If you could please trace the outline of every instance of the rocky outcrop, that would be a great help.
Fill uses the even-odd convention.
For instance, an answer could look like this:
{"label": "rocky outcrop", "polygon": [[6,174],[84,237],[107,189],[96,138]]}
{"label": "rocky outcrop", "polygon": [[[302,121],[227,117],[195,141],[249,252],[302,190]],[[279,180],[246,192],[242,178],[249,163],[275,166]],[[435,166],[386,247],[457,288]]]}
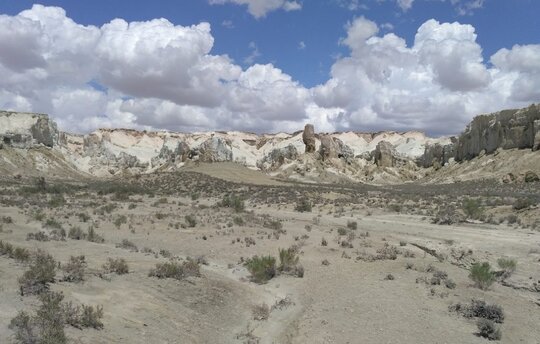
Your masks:
{"label": "rocky outcrop", "polygon": [[325,161],[338,158],[344,160],[348,163],[352,162],[354,158],[354,153],[352,149],[341,140],[330,135],[321,135],[320,140],[321,143],[318,152],[321,160]]}
{"label": "rocky outcrop", "polygon": [[15,148],[27,149],[42,145],[48,147],[52,147],[58,144],[59,133],[57,129],[56,123],[50,120],[47,115],[30,113],[17,113],[4,111],[0,111],[0,140],[3,145]]}
{"label": "rocky outcrop", "polygon": [[396,153],[394,148],[390,142],[382,141],[377,144],[376,148],[373,152],[373,156],[375,164],[379,167],[395,167],[395,159]]}
{"label": "rocky outcrop", "polygon": [[311,124],[306,124],[303,133],[302,138],[305,145],[305,153],[311,153],[315,152],[316,148],[315,143],[315,137],[314,126]]}
{"label": "rocky outcrop", "polygon": [[444,145],[438,143],[432,144],[426,144],[425,148],[424,153],[420,162],[423,168],[428,168],[433,166],[436,167],[440,167],[446,165],[450,159],[455,157],[455,150],[457,139],[454,137],[451,138],[452,143]]}
{"label": "rocky outcrop", "polygon": [[540,150],[540,120],[535,120],[534,123],[534,135],[535,133],[533,144],[533,148],[532,146],[533,151],[535,151]]}
{"label": "rocky outcrop", "polygon": [[506,149],[511,149],[515,148],[524,149],[526,148],[537,149],[540,141],[539,128],[538,120],[540,120],[540,105],[532,105],[526,108],[519,110],[506,110],[488,115],[476,116],[459,137],[456,147],[456,160],[459,161],[471,159],[479,155],[483,151],[488,154],[493,152],[499,148]]}
{"label": "rocky outcrop", "polygon": [[218,162],[233,161],[233,154],[229,143],[225,139],[215,136],[210,138],[204,142],[197,148],[193,150],[189,153],[190,158],[197,158],[201,162]]}
{"label": "rocky outcrop", "polygon": [[176,148],[173,149],[168,145],[165,142],[158,155],[158,156],[152,158],[151,163],[153,167],[164,165],[170,163],[184,162],[189,158],[190,149],[188,145],[183,141],[177,143]]}
{"label": "rocky outcrop", "polygon": [[328,160],[333,159],[338,157],[338,146],[334,141],[332,137],[328,135],[322,135],[320,139],[321,143],[319,149],[319,153],[321,160],[325,161]]}
{"label": "rocky outcrop", "polygon": [[291,145],[285,146],[287,147],[273,149],[271,152],[262,159],[257,162],[257,167],[262,170],[274,170],[285,164],[288,161],[294,160],[298,158],[298,152],[295,146]]}

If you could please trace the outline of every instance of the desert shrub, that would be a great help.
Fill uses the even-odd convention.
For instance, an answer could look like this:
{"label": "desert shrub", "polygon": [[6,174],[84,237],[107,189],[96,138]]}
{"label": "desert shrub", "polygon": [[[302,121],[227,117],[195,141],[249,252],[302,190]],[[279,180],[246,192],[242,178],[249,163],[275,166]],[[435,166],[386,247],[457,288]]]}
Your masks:
{"label": "desert shrub", "polygon": [[245,224],[245,222],[243,218],[239,216],[235,216],[233,219],[234,224],[239,225],[237,226],[241,226]]}
{"label": "desert shrub", "polygon": [[347,235],[348,231],[347,233],[347,229],[343,228],[342,229],[341,227],[337,229],[338,235],[342,236]]}
{"label": "desert shrub", "polygon": [[295,210],[299,212],[311,212],[312,210],[312,205],[310,201],[306,198],[302,198],[301,200],[296,203]]}
{"label": "desert shrub", "polygon": [[398,252],[399,252],[397,248],[394,246],[390,245],[387,243],[385,243],[384,246],[376,251],[377,253],[376,259],[381,260],[393,260],[397,259]]}
{"label": "desert shrub", "polygon": [[80,213],[77,215],[79,219],[81,222],[85,222],[85,223],[89,221],[92,218],[86,213]]}
{"label": "desert shrub", "polygon": [[19,312],[17,316],[10,321],[9,328],[14,331],[14,338],[16,343],[25,344],[60,344],[67,343],[67,339],[64,330],[65,324],[70,325],[80,329],[89,327],[97,329],[104,328],[100,320],[103,316],[103,309],[99,306],[96,307],[83,305],[82,306],[73,306],[72,303],[62,303],[64,297],[62,293],[54,292],[48,292],[40,295],[41,304],[34,315],[29,314],[23,311]]}
{"label": "desert shrub", "polygon": [[163,258],[168,258],[172,257],[172,253],[169,251],[165,249],[161,249],[159,252],[161,256],[165,257]]}
{"label": "desert shrub", "polygon": [[109,258],[108,258],[107,262],[103,265],[103,269],[108,273],[115,273],[119,275],[125,274],[129,273],[129,269],[128,265],[125,260],[126,259],[120,258],[115,258],[117,259]]}
{"label": "desert shrub", "polygon": [[483,318],[498,323],[503,323],[505,318],[503,310],[501,306],[494,304],[488,304],[482,300],[472,299],[470,304],[463,305],[459,303],[449,307],[450,310],[457,312],[467,318]]}
{"label": "desert shrub", "polygon": [[517,223],[519,219],[518,218],[515,214],[511,214],[506,217],[506,220],[508,224],[513,224]]}
{"label": "desert shrub", "polygon": [[279,259],[280,263],[278,269],[281,272],[286,273],[293,274],[299,277],[303,277],[304,271],[302,267],[298,265],[299,261],[299,257],[298,257],[296,248],[291,247],[287,249],[279,249]]}
{"label": "desert shrub", "polygon": [[6,224],[12,224],[13,222],[13,220],[11,216],[3,216],[2,218],[2,222]]}
{"label": "desert shrub", "polygon": [[450,225],[464,221],[463,220],[462,215],[459,214],[454,207],[450,206],[446,206],[438,209],[437,214],[432,218],[432,223],[436,224],[445,225]]}
{"label": "desert shrub", "polygon": [[17,262],[24,263],[28,262],[30,259],[30,252],[28,249],[20,247],[16,247],[15,249],[14,247],[13,253],[11,258],[15,259]]}
{"label": "desert shrub", "polygon": [[475,286],[483,290],[488,289],[495,280],[495,275],[491,268],[490,264],[487,261],[482,263],[477,263],[473,265],[470,270],[469,278],[475,283]]}
{"label": "desert shrub", "polygon": [[88,232],[86,236],[87,241],[97,243],[102,243],[106,240],[103,237],[96,233],[94,228],[95,227],[91,226],[88,228]]}
{"label": "desert shrub", "polygon": [[80,256],[71,256],[69,262],[62,267],[64,274],[63,280],[70,282],[80,282],[84,280],[85,271],[87,267],[87,263],[84,254]]}
{"label": "desert shrub", "polygon": [[53,257],[47,253],[41,250],[37,250],[31,259],[31,262],[28,269],[19,279],[19,283],[21,294],[39,294],[47,290],[49,283],[53,283],[55,277],[57,264]]}
{"label": "desert shrub", "polygon": [[479,200],[475,199],[466,198],[462,203],[462,209],[467,217],[473,219],[477,219],[482,215],[483,211],[484,211],[482,206],[481,205]]}
{"label": "desert shrub", "polygon": [[123,239],[121,243],[117,244],[116,245],[117,248],[121,248],[134,252],[138,252],[138,249],[136,245],[132,242],[127,239]]}
{"label": "desert shrub", "polygon": [[84,240],[86,237],[86,233],[84,233],[80,227],[76,226],[71,228],[70,229],[68,233],[68,238],[75,240]]}
{"label": "desert shrub", "polygon": [[185,218],[186,223],[188,227],[192,228],[196,226],[197,224],[197,220],[195,216],[193,215],[186,215]]}
{"label": "desert shrub", "polygon": [[127,217],[125,215],[121,215],[117,217],[116,218],[114,221],[114,225],[118,228],[120,228],[122,224],[128,223],[127,222]]}
{"label": "desert shrub", "polygon": [[66,324],[79,329],[87,328],[91,328],[99,330],[104,327],[101,321],[103,317],[103,308],[100,306],[93,306],[87,305],[75,306],[70,302],[69,302],[62,305],[62,311]]}
{"label": "desert shrub", "polygon": [[281,230],[283,227],[282,223],[278,220],[268,219],[264,221],[263,226],[263,227],[275,230]]}
{"label": "desert shrub", "polygon": [[265,283],[276,275],[276,259],[271,256],[255,256],[246,260],[245,265],[250,273],[252,281],[261,284]]}
{"label": "desert shrub", "polygon": [[233,195],[226,195],[219,204],[222,207],[232,208],[234,211],[238,213],[244,211],[245,207],[244,199],[243,201],[239,196]]}
{"label": "desert shrub", "polygon": [[269,318],[270,312],[270,307],[265,303],[262,304],[253,306],[252,310],[253,320],[259,321],[266,320]]}
{"label": "desert shrub", "polygon": [[470,311],[473,317],[484,318],[493,321],[497,323],[504,323],[504,312],[501,306],[493,304],[487,304],[485,301],[473,299],[469,308]]}
{"label": "desert shrub", "polygon": [[45,242],[45,241],[49,241],[49,237],[48,236],[45,232],[41,231],[34,233],[28,233],[26,239],[28,241],[33,240]]}
{"label": "desert shrub", "polygon": [[14,331],[14,337],[15,343],[22,344],[29,344],[40,343],[39,336],[39,331],[36,327],[35,321],[29,314],[24,311],[20,311],[17,316],[12,319],[11,320],[8,328]]}
{"label": "desert shrub", "polygon": [[504,258],[499,258],[497,261],[499,268],[503,269],[503,278],[506,278],[510,276],[516,269],[517,265],[517,261],[515,259],[507,258],[506,258],[502,257]]}
{"label": "desert shrub", "polygon": [[62,194],[59,194],[52,196],[50,200],[48,201],[48,205],[50,208],[54,208],[64,206],[66,203],[66,201],[63,195]]}
{"label": "desert shrub", "polygon": [[55,219],[51,218],[50,218],[46,220],[44,224],[45,227],[53,229],[61,229],[63,228],[62,224]]}
{"label": "desert shrub", "polygon": [[321,246],[327,246],[328,244],[327,240],[324,238],[322,238],[321,241]]}
{"label": "desert shrub", "polygon": [[456,285],[456,283],[451,279],[446,279],[445,282],[445,286],[449,289],[455,289]]}
{"label": "desert shrub", "polygon": [[513,204],[513,209],[518,210],[520,210],[528,208],[531,206],[535,205],[537,203],[531,198],[518,198]]}
{"label": "desert shrub", "polygon": [[500,340],[502,336],[501,335],[500,329],[495,325],[493,321],[487,320],[489,319],[480,318],[477,322],[478,332],[479,330],[478,335],[482,337],[486,338],[489,340]]}
{"label": "desert shrub", "polygon": [[391,274],[387,274],[384,279],[385,280],[393,280],[396,278]]}
{"label": "desert shrub", "polygon": [[149,272],[149,277],[156,277],[161,279],[166,278],[171,278],[179,280],[190,276],[199,277],[200,275],[200,264],[193,260],[189,259],[181,264],[177,262],[172,262],[160,263],[156,264],[156,267]]}
{"label": "desert shrub", "polygon": [[50,239],[56,241],[65,241],[66,235],[66,231],[62,228],[60,229],[55,229],[50,232]]}
{"label": "desert shrub", "polygon": [[0,240],[0,255],[6,255],[11,258],[12,258],[14,250],[14,248],[12,244],[8,242],[3,242],[5,241]]}
{"label": "desert shrub", "polygon": [[64,331],[64,318],[62,315],[61,303],[63,299],[63,294],[55,292],[47,292],[40,295],[41,306],[36,313],[36,319],[39,325],[40,335],[41,339],[40,343],[66,343],[67,341]]}

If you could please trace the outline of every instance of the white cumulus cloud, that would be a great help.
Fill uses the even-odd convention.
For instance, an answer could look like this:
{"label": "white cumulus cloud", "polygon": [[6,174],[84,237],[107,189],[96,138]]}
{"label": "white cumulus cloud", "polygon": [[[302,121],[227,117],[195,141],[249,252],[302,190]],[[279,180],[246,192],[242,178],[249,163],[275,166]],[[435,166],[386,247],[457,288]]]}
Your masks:
{"label": "white cumulus cloud", "polygon": [[475,114],[523,106],[540,101],[540,45],[517,45],[509,49],[501,49],[484,62],[474,26],[428,20],[420,26],[411,45],[394,33],[382,34],[377,24],[364,17],[357,18],[345,26],[346,34],[339,42],[350,51],[335,59],[328,81],[309,89],[272,64],[258,64],[253,60],[243,67],[233,62],[228,56],[212,54],[214,40],[209,23],[204,22],[190,26],[175,25],[163,18],[134,23],[116,19],[100,27],[80,25],[69,18],[62,8],[36,5],[14,16],[0,14],[0,109],[49,113],[64,130],[86,132],[101,127],[126,127],[146,129],[195,130],[245,130],[263,132],[299,130],[307,122],[315,123],[317,130],[423,130],[433,134],[456,134]]}
{"label": "white cumulus cloud", "polygon": [[209,4],[216,4],[223,5],[221,4],[231,3],[239,5],[247,5],[248,9],[248,12],[256,18],[264,17],[270,12],[281,9],[287,11],[293,11],[300,10],[302,7],[301,3],[297,1],[283,0],[209,0]]}

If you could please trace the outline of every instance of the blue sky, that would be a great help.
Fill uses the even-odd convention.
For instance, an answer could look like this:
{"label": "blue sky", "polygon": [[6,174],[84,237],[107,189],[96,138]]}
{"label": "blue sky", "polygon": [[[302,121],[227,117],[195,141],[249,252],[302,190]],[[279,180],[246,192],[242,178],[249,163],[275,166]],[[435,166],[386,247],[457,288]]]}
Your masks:
{"label": "blue sky", "polygon": [[[19,108],[43,112],[47,111],[58,118],[61,125],[81,131],[92,130],[93,126],[122,124],[127,126],[172,129],[217,129],[224,124],[234,128],[258,131],[291,129],[310,119],[325,129],[345,130],[363,128],[374,130],[380,129],[409,130],[415,127],[436,134],[455,132],[477,112],[494,110],[495,106],[519,106],[539,100],[534,92],[527,98],[508,95],[504,102],[493,103],[487,95],[483,105],[458,104],[456,99],[449,104],[439,99],[459,97],[465,92],[473,99],[478,96],[475,92],[502,84],[502,74],[497,72],[505,69],[514,73],[516,87],[517,73],[527,73],[531,85],[537,85],[539,72],[534,68],[515,70],[509,58],[495,67],[490,58],[504,48],[512,52],[515,45],[526,47],[513,55],[526,59],[536,58],[537,46],[540,42],[540,2],[532,0],[343,0],[268,0],[275,3],[275,8],[262,8],[263,0],[163,0],[156,2],[138,0],[124,1],[81,0],[77,1],[39,1],[46,8],[54,6],[65,10],[64,16],[80,26],[100,29],[118,17],[127,22],[149,22],[157,18],[164,18],[174,26],[184,28],[203,23],[210,23],[211,49],[202,53],[208,56],[229,56],[231,66],[245,71],[254,66],[269,66],[266,71],[256,71],[278,79],[287,78],[299,95],[289,104],[277,104],[276,108],[292,108],[305,113],[285,118],[268,114],[256,119],[257,113],[268,111],[237,104],[201,104],[200,100],[155,93],[126,86],[127,80],[108,80],[100,70],[91,71],[85,84],[107,93],[105,101],[98,96],[88,96],[105,103],[96,106],[96,119],[87,119],[91,114],[84,114],[86,122],[83,126],[72,107],[60,107],[44,102],[45,95],[14,94],[6,88],[6,95],[0,97],[0,106],[17,109],[17,102],[24,105]],[[397,91],[410,97],[410,90],[401,87],[385,90],[393,99],[379,100],[377,104],[358,100],[351,93],[348,99],[338,100],[335,85],[351,85],[347,92],[356,89],[361,93],[379,87],[366,68],[375,68],[361,64],[362,56],[355,57],[358,64],[347,72],[368,75],[370,85],[360,79],[350,80],[331,71],[345,65],[356,49],[367,58],[377,58],[377,52],[343,42],[357,25],[360,29],[373,22],[378,30],[364,38],[381,37],[389,33],[404,40],[407,48],[413,49],[416,34],[421,26],[432,18],[441,25],[429,26],[434,32],[441,28],[457,34],[460,28],[472,27],[476,36],[465,38],[474,43],[467,52],[460,48],[459,39],[453,39],[455,49],[448,56],[463,53],[470,61],[460,58],[453,65],[441,66],[441,62],[418,54],[418,63],[432,64],[431,71],[430,91],[416,96],[425,97],[429,112],[404,103],[404,99],[394,99]],[[443,69],[453,67],[476,72],[481,67],[489,74],[490,82],[486,81],[486,75],[479,75],[479,79],[457,85],[458,81],[444,80]],[[17,18],[20,12],[31,9],[36,2],[23,0],[0,0],[0,13],[6,18]],[[438,107],[447,105],[460,112],[454,121],[438,120],[424,126],[422,120]],[[150,120],[151,115],[140,111],[158,111],[146,103],[159,100],[173,102],[177,115],[162,115],[160,121]],[[132,101],[115,110],[126,114],[115,119],[110,109],[114,98]],[[49,91],[56,94],[69,83],[71,93],[86,91],[82,85],[75,85],[72,79]],[[401,67],[389,60],[387,71],[393,70],[395,75]],[[443,28],[443,24],[458,22],[461,27]],[[188,120],[194,112],[200,120],[190,124]],[[236,75],[227,83],[241,80],[237,72],[230,72]],[[396,112],[397,119],[389,119],[390,112]],[[174,81],[163,79],[163,85]],[[48,69],[49,77],[57,79]],[[275,83],[265,81],[266,87]],[[200,109],[186,108],[197,105]],[[264,98],[259,103],[269,103]],[[295,103],[300,98],[303,105]],[[45,30],[42,35],[51,36]],[[396,60],[405,58],[395,55]],[[33,20],[42,20],[32,15]]]}

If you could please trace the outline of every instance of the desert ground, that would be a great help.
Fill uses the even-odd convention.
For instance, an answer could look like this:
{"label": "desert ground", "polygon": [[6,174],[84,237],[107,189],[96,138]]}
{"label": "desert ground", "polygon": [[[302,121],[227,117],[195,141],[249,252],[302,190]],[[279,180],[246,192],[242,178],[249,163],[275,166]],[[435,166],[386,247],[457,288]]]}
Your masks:
{"label": "desert ground", "polygon": [[[234,164],[200,164],[178,172],[149,174],[115,179],[0,176],[0,258],[0,343],[15,343],[32,329],[12,320],[22,311],[39,318],[46,316],[41,295],[22,283],[25,273],[36,264],[36,252],[51,255],[55,262],[53,280],[32,285],[63,294],[63,304],[92,306],[88,320],[62,326],[69,343],[487,343],[476,323],[486,317],[500,334],[499,343],[540,343],[540,182],[505,184],[491,180],[438,184],[413,183],[389,186],[372,186],[358,183],[310,184],[279,180]],[[488,262],[490,282],[482,286],[470,277],[473,265]],[[254,257],[275,257],[275,270],[262,270],[262,277],[252,270]],[[107,260],[125,261],[128,272],[113,269]],[[472,306],[483,300],[491,311],[479,312]],[[165,265],[177,269],[175,274],[159,273]],[[82,255],[86,264],[70,264]]]}

